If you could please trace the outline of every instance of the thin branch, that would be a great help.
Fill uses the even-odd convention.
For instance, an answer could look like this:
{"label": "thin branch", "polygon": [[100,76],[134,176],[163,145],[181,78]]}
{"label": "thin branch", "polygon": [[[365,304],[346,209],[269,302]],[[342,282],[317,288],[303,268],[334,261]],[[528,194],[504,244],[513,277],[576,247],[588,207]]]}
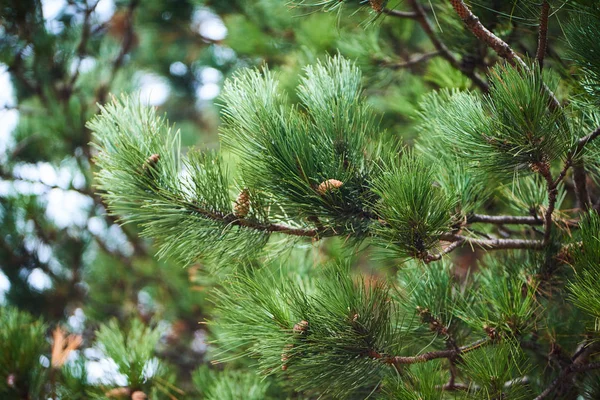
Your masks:
{"label": "thin branch", "polygon": [[396,70],[400,69],[409,68],[413,66],[427,61],[432,58],[440,55],[440,51],[431,52],[418,55],[409,60],[405,62],[396,63],[390,62],[383,62],[382,64],[384,67]]}
{"label": "thin branch", "polygon": [[432,255],[429,254],[425,256],[424,261],[427,264],[432,262],[441,260],[443,256],[450,253],[464,244],[464,240],[458,240],[454,242],[453,242],[440,252],[436,254]]}
{"label": "thin branch", "polygon": [[[482,24],[477,16],[473,14],[469,7],[465,4],[463,0],[449,0],[456,13],[471,32],[480,40],[485,43],[497,53],[500,57],[505,59],[513,66],[522,68],[524,71],[531,72],[526,63],[516,54],[509,44],[504,41],[489,30]],[[560,103],[553,92],[544,84],[543,89],[550,98],[550,108],[555,109],[561,109]]]}
{"label": "thin branch", "polygon": [[546,163],[542,163],[538,166],[539,168],[539,173],[543,176],[546,181],[547,190],[548,194],[548,207],[544,215],[544,237],[543,242],[544,246],[548,244],[550,240],[552,225],[552,215],[555,208],[558,191],[557,186],[555,182],[552,177],[550,170],[550,166]]}
{"label": "thin branch", "polygon": [[460,347],[456,349],[435,351],[429,352],[414,356],[397,356],[384,358],[384,362],[391,364],[398,368],[403,365],[427,362],[435,359],[446,358],[450,359],[462,354],[464,354],[480,348],[485,345],[490,343],[490,338],[483,338],[471,344]]}
{"label": "thin branch", "polygon": [[539,240],[511,239],[475,239],[456,234],[447,233],[440,235],[440,240],[451,242],[461,242],[461,246],[467,244],[473,247],[477,247],[486,250],[520,249],[541,249],[543,246],[543,242]]}
{"label": "thin branch", "polygon": [[80,68],[83,57],[85,56],[87,44],[89,40],[90,36],[91,26],[90,21],[91,15],[94,11],[99,3],[100,0],[98,0],[91,6],[86,6],[81,36],[75,52],[77,57],[77,63],[73,74],[67,86],[67,96],[71,95],[73,88],[79,76],[80,72]]}
{"label": "thin branch", "polygon": [[455,57],[445,44],[441,41],[435,32],[431,23],[427,16],[427,15],[421,4],[416,0],[408,0],[408,4],[412,7],[416,16],[415,18],[431,41],[434,46],[439,53],[444,58],[455,68],[461,71],[466,76],[472,80],[474,84],[480,88],[484,92],[489,92],[489,86],[487,82],[477,74],[461,65],[459,59]]}
{"label": "thin branch", "polygon": [[416,19],[418,18],[418,14],[415,12],[403,11],[399,11],[387,8],[382,8],[381,13],[391,16],[399,18]]}
{"label": "thin branch", "polygon": [[109,78],[98,88],[97,95],[97,103],[101,104],[105,103],[108,88],[114,79],[116,74],[123,64],[125,57],[129,52],[133,46],[135,37],[133,27],[133,21],[134,13],[139,3],[139,0],[131,0],[127,9],[126,19],[125,17],[126,25],[120,50],[118,55],[113,61]]}
{"label": "thin branch", "polygon": [[534,400],[542,400],[548,397],[553,391],[557,389],[559,385],[569,378],[572,374],[577,373],[584,372],[597,369],[600,369],[600,362],[596,362],[592,363],[580,365],[576,364],[572,364],[563,369],[559,375],[541,394],[537,396]]}
{"label": "thin branch", "polygon": [[575,193],[577,201],[577,205],[581,210],[586,211],[588,210],[590,203],[590,199],[589,194],[587,188],[587,176],[583,161],[579,159],[573,166],[573,181],[575,188]]}
{"label": "thin branch", "polygon": [[590,142],[594,140],[599,136],[600,136],[600,127],[591,133],[580,139],[579,140],[574,154],[577,154],[582,151],[585,146]]}
{"label": "thin branch", "polygon": [[550,7],[548,0],[544,0],[542,3],[541,10],[539,27],[538,32],[538,45],[536,53],[536,59],[538,63],[540,70],[543,69],[544,60],[546,52],[547,46],[547,42],[548,22]]}
{"label": "thin branch", "polygon": [[333,230],[325,228],[323,229],[308,229],[296,228],[284,225],[268,223],[264,223],[256,220],[251,219],[239,218],[232,213],[228,214],[224,214],[220,212],[203,209],[192,204],[188,204],[194,212],[200,214],[210,220],[222,222],[230,226],[238,226],[271,233],[276,232],[293,236],[319,238],[325,236],[329,236],[333,234]]}
{"label": "thin branch", "polygon": [[500,215],[492,215],[472,214],[467,217],[467,223],[477,223],[477,222],[503,225],[506,224],[529,225],[543,225],[543,221],[536,216],[522,216]]}

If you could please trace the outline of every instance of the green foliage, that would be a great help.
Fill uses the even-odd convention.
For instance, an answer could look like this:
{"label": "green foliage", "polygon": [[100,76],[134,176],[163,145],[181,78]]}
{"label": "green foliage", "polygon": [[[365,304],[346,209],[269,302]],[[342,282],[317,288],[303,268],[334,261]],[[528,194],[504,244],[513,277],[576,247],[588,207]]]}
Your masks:
{"label": "green foliage", "polygon": [[415,324],[415,336],[427,343],[431,342],[432,336],[444,340],[461,333],[461,322],[454,314],[458,303],[468,301],[453,272],[451,263],[443,261],[432,265],[424,265],[415,263],[404,267],[399,271],[397,278],[399,282],[398,289],[398,302],[406,310],[407,314],[416,313],[422,324]]}
{"label": "green foliage", "polygon": [[124,99],[105,106],[101,114],[90,122],[89,126],[96,134],[98,146],[97,164],[101,169],[97,176],[99,187],[105,192],[104,197],[111,203],[111,211],[120,216],[124,222],[139,222],[143,228],[142,234],[157,239],[159,246],[159,255],[172,257],[184,263],[189,263],[203,256],[216,260],[225,252],[234,258],[249,248],[261,248],[269,236],[261,232],[252,231],[230,224],[232,215],[232,202],[229,196],[228,179],[218,156],[191,151],[185,161],[180,158],[179,132],[173,132],[164,119],[156,117],[154,109],[141,106],[133,100]]}
{"label": "green foliage", "polygon": [[36,396],[42,396],[43,385],[47,369],[41,363],[40,357],[49,355],[48,344],[45,337],[47,326],[41,321],[28,314],[9,307],[0,309],[0,344],[0,394],[9,398],[19,398],[29,393]]}
{"label": "green foliage", "polygon": [[537,72],[527,74],[507,66],[497,66],[490,73],[491,86],[490,94],[483,100],[471,93],[445,91],[427,96],[423,102],[420,117],[422,131],[430,132],[432,140],[439,140],[452,152],[469,160],[472,166],[505,179],[511,177],[517,171],[530,171],[564,156],[571,145],[571,140],[568,130],[564,125],[563,115],[560,110],[549,111],[548,106],[550,100],[541,75]]}
{"label": "green foliage", "polygon": [[149,393],[157,391],[167,394],[173,389],[169,382],[170,378],[168,369],[164,363],[154,357],[156,348],[162,332],[157,328],[153,329],[145,325],[139,320],[133,319],[125,332],[121,328],[116,320],[111,320],[108,324],[102,325],[96,333],[97,344],[107,356],[114,360],[118,368],[118,372],[124,375],[127,379],[127,387],[133,388]]}
{"label": "green foliage", "polygon": [[[368,190],[368,179],[373,167],[372,159],[377,155],[367,155],[369,140],[376,137],[377,128],[372,112],[361,96],[360,73],[354,65],[339,56],[307,68],[296,92],[302,104],[298,107],[287,107],[286,97],[278,88],[278,84],[270,71],[245,71],[226,83],[222,98],[225,103],[222,136],[224,145],[239,156],[242,179],[246,186],[264,192],[279,207],[272,210],[271,217],[277,219],[289,215],[305,218],[319,218],[324,223],[334,224],[339,230],[359,233],[366,229],[364,217],[371,195]],[[341,186],[327,190],[327,181],[333,179],[342,182]]]}
{"label": "green foliage", "polygon": [[576,274],[574,279],[569,286],[574,304],[593,316],[596,320],[596,329],[598,329],[598,320],[600,317],[600,295],[596,289],[600,266],[598,262],[600,259],[600,218],[597,213],[591,212],[580,223],[582,241],[581,245],[575,244],[574,253],[576,270]]}
{"label": "green foliage", "polygon": [[451,211],[454,204],[435,183],[435,171],[433,167],[427,164],[419,157],[407,151],[398,161],[392,161],[387,164],[373,183],[373,191],[381,198],[375,205],[376,212],[385,222],[376,228],[378,235],[377,240],[381,240],[384,246],[397,250],[401,256],[410,257],[422,257],[437,245],[439,235],[448,230],[452,222]]}
{"label": "green foliage", "polygon": [[465,375],[470,377],[478,387],[472,398],[489,400],[498,398],[521,399],[531,398],[531,394],[520,380],[529,370],[526,357],[516,343],[508,341],[492,346],[486,346],[465,355],[459,368]]}
{"label": "green foliage", "polygon": [[252,372],[236,371],[225,371],[219,372],[211,370],[204,365],[193,372],[193,381],[196,387],[202,395],[204,399],[211,400],[235,400],[243,398],[250,400],[258,400],[269,399],[273,397],[266,395],[269,388],[269,382]]}
{"label": "green foliage", "polygon": [[[445,373],[443,370],[442,363],[437,361],[427,363],[412,365],[402,372],[402,376],[391,378],[386,383],[383,388],[383,394],[380,398],[403,400],[440,400],[447,398],[443,391],[438,390],[440,386],[444,385]],[[456,395],[451,398],[457,399],[462,396]]]}
{"label": "green foliage", "polygon": [[597,7],[590,5],[589,8],[586,7],[578,12],[573,12],[573,18],[567,26],[566,33],[568,42],[571,47],[572,55],[575,62],[581,71],[580,83],[591,98],[592,102],[597,106],[600,102],[600,44],[597,39],[597,33],[600,28],[600,13],[597,12]]}
{"label": "green foliage", "polygon": [[258,358],[263,373],[286,377],[286,381],[296,390],[313,392],[338,397],[367,395],[378,386],[385,376],[392,372],[393,368],[384,361],[398,350],[400,336],[397,311],[389,298],[389,288],[381,282],[353,281],[345,266],[330,265],[307,281],[295,281],[285,277],[291,274],[267,268],[240,274],[227,288],[227,292],[216,293],[219,318],[216,323],[222,333],[218,341],[224,349],[244,347],[247,353]]}
{"label": "green foliage", "polygon": [[537,283],[528,281],[524,275],[513,269],[515,265],[526,265],[525,259],[517,254],[510,257],[493,258],[489,257],[486,264],[482,265],[482,270],[477,276],[475,284],[470,288],[471,292],[468,297],[458,304],[456,314],[475,331],[485,331],[492,336],[499,335],[506,336],[524,336],[538,329],[537,322],[539,318],[539,304],[536,298]]}

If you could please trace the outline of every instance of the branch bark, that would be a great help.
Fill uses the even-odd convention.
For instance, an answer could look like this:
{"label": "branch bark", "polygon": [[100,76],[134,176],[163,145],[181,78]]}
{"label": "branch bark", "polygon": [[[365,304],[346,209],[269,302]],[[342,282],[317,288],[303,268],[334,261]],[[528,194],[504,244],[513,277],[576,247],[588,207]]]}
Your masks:
{"label": "branch bark", "polygon": [[480,348],[485,345],[490,343],[489,338],[484,338],[468,345],[463,346],[456,349],[433,351],[414,356],[400,356],[388,357],[383,360],[387,363],[391,364],[398,368],[402,365],[421,363],[441,358],[453,358],[459,355],[467,353]]}
{"label": "branch bark", "polygon": [[439,38],[435,32],[431,23],[425,11],[420,3],[416,0],[408,0],[408,3],[414,11],[416,15],[414,18],[420,25],[440,55],[444,58],[455,68],[461,71],[466,76],[472,80],[474,84],[480,88],[484,92],[489,92],[489,86],[486,81],[473,71],[471,71],[463,67],[458,59],[452,53],[448,48]]}
{"label": "branch bark", "polygon": [[537,217],[529,216],[522,216],[500,215],[491,215],[473,214],[467,217],[467,223],[477,223],[477,222],[503,225],[506,224],[529,225],[543,225],[543,220]]}
{"label": "branch bark", "polygon": [[538,44],[536,54],[536,59],[538,63],[540,70],[543,69],[544,60],[546,52],[547,46],[547,40],[548,22],[550,7],[548,0],[544,0],[542,3],[541,10],[539,27],[538,32]]}
{"label": "branch bark", "polygon": [[[504,41],[489,30],[482,24],[477,16],[473,14],[469,7],[465,4],[463,0],[449,0],[456,13],[471,32],[480,40],[485,43],[497,53],[502,58],[506,59],[512,66],[520,68],[527,72],[531,72],[527,65],[514,51],[509,44]],[[549,105],[551,109],[561,109],[560,103],[553,92],[544,84],[543,88],[550,98],[550,103]]]}

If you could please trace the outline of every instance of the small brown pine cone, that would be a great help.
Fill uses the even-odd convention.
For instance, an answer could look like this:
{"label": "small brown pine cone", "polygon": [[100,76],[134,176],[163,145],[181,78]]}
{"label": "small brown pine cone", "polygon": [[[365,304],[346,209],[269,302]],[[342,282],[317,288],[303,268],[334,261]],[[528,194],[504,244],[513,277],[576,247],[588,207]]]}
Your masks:
{"label": "small brown pine cone", "polygon": [[133,400],[145,400],[147,399],[147,395],[144,392],[140,391],[136,391],[132,393],[131,398]]}
{"label": "small brown pine cone", "polygon": [[143,168],[145,171],[156,166],[157,165],[159,160],[160,160],[160,155],[158,154],[153,154],[149,157],[148,157],[143,166]]}
{"label": "small brown pine cone", "polygon": [[293,332],[299,334],[303,334],[308,328],[309,323],[307,321],[303,320],[294,325],[293,330]]}
{"label": "small brown pine cone", "polygon": [[326,194],[325,193],[334,189],[339,189],[343,184],[344,183],[340,181],[335,179],[329,179],[319,184],[317,188],[317,192],[322,195]]}
{"label": "small brown pine cone", "polygon": [[383,9],[386,2],[386,0],[369,0],[370,5],[372,9],[378,12],[381,12]]}
{"label": "small brown pine cone", "polygon": [[250,208],[250,195],[248,189],[243,189],[238,196],[235,203],[234,208],[234,213],[236,217],[242,218],[247,216],[249,212]]}

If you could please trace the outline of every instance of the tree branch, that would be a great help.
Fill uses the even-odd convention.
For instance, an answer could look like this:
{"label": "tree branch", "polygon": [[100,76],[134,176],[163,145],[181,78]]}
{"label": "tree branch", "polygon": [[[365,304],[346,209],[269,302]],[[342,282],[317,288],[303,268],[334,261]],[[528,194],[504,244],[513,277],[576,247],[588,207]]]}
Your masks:
{"label": "tree branch", "polygon": [[[500,57],[505,59],[513,66],[522,68],[524,71],[531,72],[526,63],[519,57],[509,45],[484,26],[476,15],[474,15],[467,5],[461,0],[449,0],[456,13],[471,32],[480,40],[485,43],[497,53]],[[560,103],[553,92],[544,84],[543,89],[550,98],[550,107],[553,109],[561,109]]]}
{"label": "tree branch", "polygon": [[547,40],[548,22],[550,6],[547,0],[543,0],[541,8],[540,20],[538,32],[538,45],[536,53],[536,59],[538,63],[540,70],[543,69],[544,60],[546,52],[547,46]]}
{"label": "tree branch", "polygon": [[451,242],[461,242],[461,245],[466,244],[486,250],[518,249],[541,249],[543,246],[543,242],[538,240],[512,239],[475,239],[456,234],[447,233],[440,235],[440,240]]}
{"label": "tree branch", "polygon": [[483,223],[487,223],[503,225],[504,224],[539,225],[543,225],[543,220],[542,220],[536,216],[522,216],[500,215],[492,215],[472,214],[467,217],[467,224],[480,222]]}
{"label": "tree branch", "polygon": [[425,62],[432,58],[440,55],[440,51],[431,52],[418,55],[409,60],[405,62],[396,63],[390,62],[383,62],[384,67],[396,70],[405,68],[409,68],[420,63]]}
{"label": "tree branch", "polygon": [[470,352],[490,343],[490,338],[484,338],[465,346],[460,347],[457,349],[435,351],[429,352],[414,356],[391,356],[384,358],[384,362],[391,364],[398,368],[402,365],[421,363],[441,358],[453,358],[459,355]]}
{"label": "tree branch", "polygon": [[486,81],[473,71],[470,70],[463,67],[460,62],[440,39],[436,34],[431,23],[428,18],[421,4],[416,0],[407,0],[416,15],[415,18],[431,41],[434,46],[439,53],[444,58],[455,68],[462,72],[466,76],[472,80],[475,85],[479,87],[482,91],[487,92],[489,91],[489,86]]}
{"label": "tree branch", "polygon": [[382,8],[381,13],[391,16],[399,18],[416,19],[418,18],[418,14],[414,12],[400,11],[394,10],[387,8]]}
{"label": "tree branch", "polygon": [[542,400],[546,398],[562,383],[569,378],[572,374],[577,373],[584,372],[597,369],[600,369],[600,362],[595,362],[593,363],[585,364],[581,365],[575,364],[571,364],[562,370],[558,377],[540,394],[533,400]]}
{"label": "tree branch", "polygon": [[557,187],[557,183],[553,179],[550,170],[549,164],[545,163],[541,163],[538,165],[539,173],[543,176],[546,181],[547,190],[548,194],[548,207],[544,215],[544,235],[543,244],[544,246],[548,244],[550,240],[552,225],[552,215],[554,211],[558,192]]}

